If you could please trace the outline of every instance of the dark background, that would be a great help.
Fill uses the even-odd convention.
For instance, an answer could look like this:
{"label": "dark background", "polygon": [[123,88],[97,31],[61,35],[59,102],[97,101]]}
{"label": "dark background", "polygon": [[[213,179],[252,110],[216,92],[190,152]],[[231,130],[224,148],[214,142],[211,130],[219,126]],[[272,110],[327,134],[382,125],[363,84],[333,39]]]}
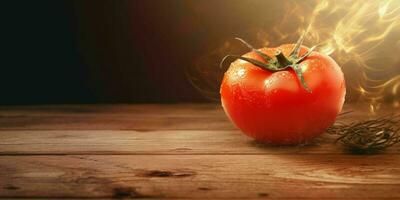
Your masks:
{"label": "dark background", "polygon": [[160,1],[126,1],[102,0],[90,1],[37,0],[33,1],[3,1],[1,8],[2,17],[1,40],[1,66],[0,89],[1,93],[0,104],[6,105],[13,104],[84,103],[143,102],[196,102],[207,101],[189,82],[185,74],[185,67],[190,67],[198,56],[205,53],[207,49],[220,45],[221,40],[239,34],[249,27],[257,25],[254,17],[246,17],[246,9],[239,9],[245,5],[254,8],[260,5],[260,1],[249,1],[245,3],[238,1],[182,1],[178,0]]}
{"label": "dark background", "polygon": [[14,1],[2,1],[1,10],[1,47],[0,104],[46,104],[69,103],[103,103],[126,102],[138,103],[149,102],[198,102],[207,101],[190,83],[185,74],[185,68],[192,66],[195,60],[210,49],[218,46],[223,39],[243,34],[249,27],[270,22],[275,19],[262,13],[258,14],[264,20],[254,20],[254,13],[251,17],[245,14],[260,6],[274,11],[276,7],[270,5],[272,1],[250,1],[246,3],[238,0],[214,1],[146,0],[139,1],[131,0],[104,0],[88,1],[71,0],[25,1],[18,0]]}
{"label": "dark background", "polygon": [[[307,27],[310,15],[319,1],[315,0],[300,1],[290,0],[282,2],[273,0],[95,0],[15,0],[2,2],[0,15],[1,29],[0,34],[1,50],[0,63],[1,67],[0,80],[0,105],[41,104],[98,103],[147,103],[204,102],[219,98],[218,89],[223,72],[218,66],[219,60],[225,55],[231,53],[240,54],[249,51],[232,38],[239,36],[258,46],[275,46],[297,40],[299,31]],[[358,82],[354,75],[361,74],[355,64],[350,62],[346,64],[339,62],[345,74],[347,86],[347,102],[359,99]],[[395,64],[391,71],[385,70],[380,80],[385,80],[399,73],[400,68],[396,67],[400,61],[392,48],[384,46],[378,50],[377,58],[392,57]],[[386,44],[397,44],[398,32],[393,30]],[[329,27],[335,29],[335,23],[330,17],[320,19],[323,25],[333,21]],[[378,59],[373,66],[381,68],[383,63],[390,63],[386,60]],[[385,29],[376,29],[378,33]],[[336,60],[340,61],[337,56],[333,55]],[[341,5],[340,2],[332,5]],[[392,87],[388,87],[389,93]]]}

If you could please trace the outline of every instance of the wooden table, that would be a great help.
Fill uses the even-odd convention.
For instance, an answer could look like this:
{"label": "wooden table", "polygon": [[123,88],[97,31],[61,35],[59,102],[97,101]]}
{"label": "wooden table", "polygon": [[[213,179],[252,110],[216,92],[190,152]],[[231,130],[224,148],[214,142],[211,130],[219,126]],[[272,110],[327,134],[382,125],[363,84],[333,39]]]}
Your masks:
{"label": "wooden table", "polygon": [[[234,199],[255,199],[259,198],[274,199],[380,199],[400,199],[400,145],[395,146],[383,153],[375,155],[353,155],[346,153],[340,145],[333,144],[335,137],[325,134],[307,145],[287,147],[270,146],[256,142],[241,134],[227,119],[219,105],[211,104],[179,104],[175,105],[80,105],[0,107],[0,198],[7,198],[88,198],[148,198],[163,199],[167,198]],[[344,110],[356,110],[351,114],[345,116],[340,120],[349,121],[364,118],[368,115],[357,106],[347,104]]]}

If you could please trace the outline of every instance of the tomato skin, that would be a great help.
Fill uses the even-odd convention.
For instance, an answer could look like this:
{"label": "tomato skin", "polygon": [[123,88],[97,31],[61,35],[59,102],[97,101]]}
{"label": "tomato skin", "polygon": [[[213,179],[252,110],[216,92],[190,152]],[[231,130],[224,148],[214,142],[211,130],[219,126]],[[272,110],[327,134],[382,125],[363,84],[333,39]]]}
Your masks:
{"label": "tomato skin", "polygon": [[[275,72],[268,71],[260,68],[248,62],[241,60],[237,60],[233,62],[225,74],[220,89],[222,106],[230,119],[243,133],[258,140],[275,144],[295,144],[305,142],[323,133],[325,129],[333,124],[343,105],[346,91],[345,86],[344,76],[340,68],[334,60],[328,56],[314,52],[300,63],[305,81],[311,90],[311,93],[305,90],[292,69]],[[285,56],[289,55],[293,47],[292,43],[275,48],[263,48],[259,50],[272,57],[278,49],[282,51]],[[263,61],[260,57],[252,51],[243,56]],[[300,55],[304,54],[308,49],[303,46],[300,51]]]}

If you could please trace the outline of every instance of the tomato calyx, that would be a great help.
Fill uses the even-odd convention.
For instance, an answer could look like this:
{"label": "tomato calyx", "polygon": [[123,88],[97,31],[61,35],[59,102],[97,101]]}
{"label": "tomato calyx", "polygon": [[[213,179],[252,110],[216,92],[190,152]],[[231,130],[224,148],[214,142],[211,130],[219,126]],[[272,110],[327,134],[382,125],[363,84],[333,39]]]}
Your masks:
{"label": "tomato calyx", "polygon": [[304,79],[303,72],[299,64],[311,54],[315,50],[316,46],[311,47],[306,53],[301,56],[299,54],[301,48],[302,42],[303,44],[305,34],[303,34],[298,40],[292,50],[288,57],[287,57],[279,50],[275,53],[275,57],[271,57],[257,49],[244,40],[240,38],[235,38],[245,45],[259,56],[262,58],[263,62],[255,59],[241,56],[237,55],[226,55],[221,61],[220,66],[222,69],[222,65],[227,58],[233,58],[243,60],[248,62],[262,69],[274,72],[279,71],[288,70],[289,68],[293,69],[295,73],[303,87],[307,92],[312,92],[308,86]]}

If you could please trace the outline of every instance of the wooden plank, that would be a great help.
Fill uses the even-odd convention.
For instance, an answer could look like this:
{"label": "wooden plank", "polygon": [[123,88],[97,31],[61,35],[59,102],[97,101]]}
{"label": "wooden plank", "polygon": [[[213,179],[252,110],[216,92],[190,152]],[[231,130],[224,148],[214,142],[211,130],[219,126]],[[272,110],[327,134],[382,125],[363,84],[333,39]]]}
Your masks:
{"label": "wooden plank", "polygon": [[59,105],[37,106],[20,106],[0,107],[0,130],[27,130],[31,129],[40,130],[67,130],[69,129],[80,130],[149,130],[193,129],[206,130],[221,129],[230,130],[235,129],[226,117],[220,105],[214,104],[153,104],[125,105]]}
{"label": "wooden plank", "polygon": [[[0,106],[0,117],[3,118],[9,117],[34,116],[49,116],[53,117],[58,116],[90,116],[94,115],[99,116],[118,116],[141,117],[218,117],[225,117],[222,107],[219,103],[205,103],[201,104],[106,104],[60,105],[46,105],[24,106]],[[368,112],[369,108],[367,104],[356,104],[345,104],[343,110],[347,111],[351,110]],[[391,110],[391,106],[382,106],[382,110]]]}
{"label": "wooden plank", "polygon": [[246,155],[157,155],[91,156],[84,155],[80,156],[0,156],[0,197],[12,197],[59,198],[63,197],[76,198],[108,198],[112,197],[153,198],[291,198],[299,199],[304,198],[341,198],[345,199],[358,198],[400,198],[400,156],[394,155],[359,156],[339,155]]}
{"label": "wooden plank", "polygon": [[81,116],[28,116],[6,117],[0,118],[0,130],[234,130],[235,128],[226,117],[217,118],[181,117],[169,117],[147,118],[139,118],[127,116]]}
{"label": "wooden plank", "polygon": [[[27,107],[3,108],[2,114],[0,114],[0,130],[234,130],[236,129],[224,114],[220,106],[213,104],[206,104],[192,105],[176,105],[172,106],[162,105],[151,105],[111,106],[70,106]],[[344,111],[352,110],[356,111],[350,115],[344,116],[342,120],[348,120],[352,121],[368,117],[368,111],[356,105],[346,105]],[[383,109],[383,114],[394,111],[390,107]]]}
{"label": "wooden plank", "polygon": [[90,116],[94,115],[99,116],[122,116],[126,115],[132,117],[216,117],[214,116],[224,117],[225,115],[220,104],[211,104],[213,103],[206,104],[201,104],[105,104],[71,105],[47,105],[25,106],[0,106],[0,117],[36,116]]}
{"label": "wooden plank", "polygon": [[[105,105],[95,106],[85,105],[81,106],[77,105],[73,106],[48,106],[3,108],[0,112],[0,129],[39,129],[43,130],[62,129],[73,129],[84,130],[93,129],[97,130],[106,129],[111,130],[115,129],[120,130],[131,129],[135,130],[158,129],[164,130],[177,129],[190,129],[211,130],[216,129],[229,130],[234,128],[227,119],[222,109],[219,105],[212,104],[164,105],[144,105]],[[355,107],[353,105],[346,107]],[[358,116],[363,116],[364,114]]]}
{"label": "wooden plank", "polygon": [[[313,199],[334,200],[344,200],[342,199],[351,200],[395,200],[396,198],[345,198],[325,198],[312,197],[308,198],[301,198],[301,200]],[[287,200],[300,199],[298,198],[271,198],[267,197],[247,198],[208,198],[208,197],[205,199],[210,200],[216,200],[237,199],[255,200],[266,199]],[[148,198],[114,198],[110,197],[112,198],[61,198],[64,200],[86,200],[90,199],[101,200],[106,200],[125,199],[146,200],[150,199]],[[1,199],[20,200],[61,200],[58,198],[38,198],[32,197],[34,198],[3,198]],[[156,198],[151,198],[151,200],[171,200],[171,198]],[[173,199],[178,199],[176,198],[172,198]]]}
{"label": "wooden plank", "polygon": [[[208,198],[207,196],[207,200],[216,200],[237,199],[256,200],[263,199],[271,199],[286,200],[290,200],[297,199],[299,198],[271,198],[267,197],[247,198]],[[147,200],[150,198],[116,198],[110,197],[112,198],[61,198],[64,200],[86,200],[90,199],[103,200],[127,199],[143,200]],[[388,197],[390,198],[346,198],[348,200],[393,200],[397,198],[392,198]],[[151,200],[182,200],[182,198],[151,198]],[[58,198],[33,198],[35,200],[61,200]],[[325,200],[340,200],[345,199],[343,198],[323,198]],[[322,198],[315,197],[310,197],[308,198],[301,198],[302,200],[313,199],[320,199]],[[12,198],[12,200],[24,200],[31,199],[31,198]]]}
{"label": "wooden plank", "polygon": [[[132,131],[68,131],[63,130],[59,131],[0,131],[0,155],[42,155],[89,154],[93,155],[128,154],[151,154],[155,155],[162,154],[166,155],[171,154],[238,154],[246,155],[263,154],[344,154],[344,149],[338,144],[334,145],[335,136],[325,134],[306,144],[295,146],[275,146],[259,143],[244,135],[239,131],[150,131],[146,132]],[[386,151],[387,154],[400,154],[400,145],[396,145]]]}

